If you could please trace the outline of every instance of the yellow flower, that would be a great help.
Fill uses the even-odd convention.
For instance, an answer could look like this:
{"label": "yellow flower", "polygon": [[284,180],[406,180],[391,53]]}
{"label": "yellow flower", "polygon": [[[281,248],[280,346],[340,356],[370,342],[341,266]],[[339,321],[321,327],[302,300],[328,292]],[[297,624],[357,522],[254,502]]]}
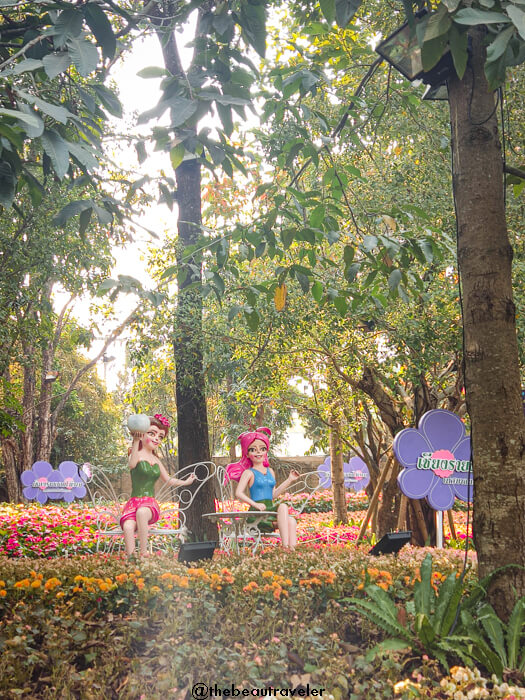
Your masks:
{"label": "yellow flower", "polygon": [[6,587],[6,583],[2,580],[0,580],[0,589],[4,588]]}
{"label": "yellow flower", "polygon": [[273,571],[269,570],[267,570],[262,573],[262,577],[265,578],[272,578],[274,575]]}
{"label": "yellow flower", "polygon": [[59,591],[58,593],[57,591],[56,597],[57,599],[61,598],[65,596],[65,593],[63,591]]}
{"label": "yellow flower", "polygon": [[0,589],[0,597],[5,597],[7,594],[8,593],[4,590],[6,589]]}
{"label": "yellow flower", "polygon": [[155,585],[150,588],[151,592],[156,594],[157,593],[161,592],[161,588]]}

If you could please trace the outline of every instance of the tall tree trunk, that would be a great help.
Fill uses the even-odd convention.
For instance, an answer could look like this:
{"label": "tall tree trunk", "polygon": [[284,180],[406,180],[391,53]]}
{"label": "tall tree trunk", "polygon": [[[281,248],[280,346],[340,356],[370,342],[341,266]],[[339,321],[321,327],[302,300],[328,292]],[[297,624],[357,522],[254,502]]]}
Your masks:
{"label": "tall tree trunk", "polygon": [[[176,391],[179,468],[197,462],[210,460],[210,455],[202,342],[202,264],[200,256],[185,256],[185,249],[198,241],[201,231],[202,216],[201,205],[201,166],[194,157],[182,162],[175,170],[178,210],[178,241],[176,255],[178,270],[178,297],[173,334],[173,343],[176,371]],[[187,78],[181,62],[175,35],[170,17],[176,4],[169,2],[164,7],[167,17],[163,17],[160,5],[154,10],[158,15],[154,18],[166,68],[173,76]],[[203,513],[216,511],[213,486],[210,480],[203,485],[197,494],[188,515],[186,523],[193,535],[200,539],[204,536],[216,538],[217,530],[215,525],[201,517]],[[195,31],[198,36],[200,25],[199,20]]]}
{"label": "tall tree trunk", "polygon": [[480,577],[507,564],[521,565],[519,569],[507,569],[498,576],[490,590],[491,601],[501,618],[508,617],[515,595],[525,596],[525,423],[520,392],[520,379],[511,276],[512,249],[507,234],[503,185],[502,156],[497,125],[497,106],[494,93],[489,92],[484,73],[485,50],[483,46],[483,30],[473,30],[472,34],[472,54],[463,80],[452,79],[449,84],[453,161],[453,184],[457,211],[458,265],[462,287],[466,400],[472,427],[474,490],[474,536],[478,557]]}
{"label": "tall tree trunk", "polygon": [[18,469],[19,476],[23,470],[30,469],[33,463],[34,453],[34,427],[36,388],[34,358],[34,348],[29,345],[24,345],[25,363],[23,367],[23,397],[22,402],[23,410],[22,421],[25,427],[20,436],[20,455],[21,459]]}
{"label": "tall tree trunk", "polygon": [[[179,466],[183,467],[199,461],[209,461],[210,457],[202,343],[202,298],[200,286],[201,275],[194,272],[195,268],[200,269],[200,263],[193,259],[185,260],[182,255],[185,248],[195,242],[200,233],[201,213],[201,180],[200,165],[193,159],[182,163],[176,170],[179,212],[177,261],[179,266],[179,288],[173,342],[176,370],[176,390]],[[194,501],[194,506],[188,514],[187,527],[199,538],[205,534],[212,537],[216,534],[215,527],[208,521],[202,522],[201,514],[216,510],[212,485],[209,481],[199,492]],[[200,285],[188,287],[196,280]]]}
{"label": "tall tree trunk", "polygon": [[18,466],[20,463],[20,451],[17,443],[13,436],[6,438],[1,438],[0,441],[2,460],[6,475],[7,493],[9,502],[14,503],[19,503],[22,499],[22,492],[20,480],[20,471]]}
{"label": "tall tree trunk", "polygon": [[332,488],[334,508],[334,520],[336,524],[347,524],[348,520],[346,501],[346,493],[344,481],[344,472],[342,448],[339,433],[340,427],[338,422],[334,420],[330,425],[330,450],[331,472]]}
{"label": "tall tree trunk", "polygon": [[40,389],[40,396],[38,408],[38,426],[36,450],[36,456],[38,460],[48,461],[50,457],[53,441],[53,429],[51,415],[52,388],[53,382],[46,379],[52,369],[54,355],[52,342],[47,344],[42,353],[42,369]]}

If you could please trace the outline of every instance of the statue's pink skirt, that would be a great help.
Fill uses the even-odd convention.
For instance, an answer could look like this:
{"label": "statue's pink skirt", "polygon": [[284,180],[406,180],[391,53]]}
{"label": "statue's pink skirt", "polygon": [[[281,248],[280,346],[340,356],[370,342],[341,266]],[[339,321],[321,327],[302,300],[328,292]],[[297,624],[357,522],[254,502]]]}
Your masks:
{"label": "statue's pink skirt", "polygon": [[152,516],[148,524],[151,525],[158,521],[160,516],[160,507],[156,500],[152,497],[133,497],[124,506],[120,522],[121,528],[124,522],[129,519],[136,520],[136,513],[139,507],[147,507],[151,509]]}

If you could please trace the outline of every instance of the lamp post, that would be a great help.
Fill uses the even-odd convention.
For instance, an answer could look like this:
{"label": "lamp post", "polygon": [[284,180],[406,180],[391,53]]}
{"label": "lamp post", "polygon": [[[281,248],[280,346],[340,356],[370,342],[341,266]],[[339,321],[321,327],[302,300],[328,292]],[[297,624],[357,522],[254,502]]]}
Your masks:
{"label": "lamp post", "polygon": [[419,42],[418,27],[430,17],[425,10],[416,14],[412,23],[407,22],[378,44],[375,50],[384,59],[410,81],[420,80],[429,86],[422,98],[426,100],[444,100],[448,99],[447,81],[455,72],[451,53],[448,49],[432,69],[425,71],[423,67],[422,51]]}

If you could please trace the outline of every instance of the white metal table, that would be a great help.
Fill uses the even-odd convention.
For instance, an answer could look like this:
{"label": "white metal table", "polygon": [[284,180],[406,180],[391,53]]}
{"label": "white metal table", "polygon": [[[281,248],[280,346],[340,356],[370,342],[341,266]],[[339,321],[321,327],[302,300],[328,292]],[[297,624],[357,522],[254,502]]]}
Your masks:
{"label": "white metal table", "polygon": [[259,528],[259,523],[264,520],[277,517],[276,512],[270,511],[265,511],[251,510],[249,511],[238,511],[218,512],[203,514],[203,518],[208,518],[212,521],[217,523],[219,528],[219,535],[220,547],[228,552],[234,551],[239,554],[241,544],[249,544],[254,554],[262,541],[262,533]]}

